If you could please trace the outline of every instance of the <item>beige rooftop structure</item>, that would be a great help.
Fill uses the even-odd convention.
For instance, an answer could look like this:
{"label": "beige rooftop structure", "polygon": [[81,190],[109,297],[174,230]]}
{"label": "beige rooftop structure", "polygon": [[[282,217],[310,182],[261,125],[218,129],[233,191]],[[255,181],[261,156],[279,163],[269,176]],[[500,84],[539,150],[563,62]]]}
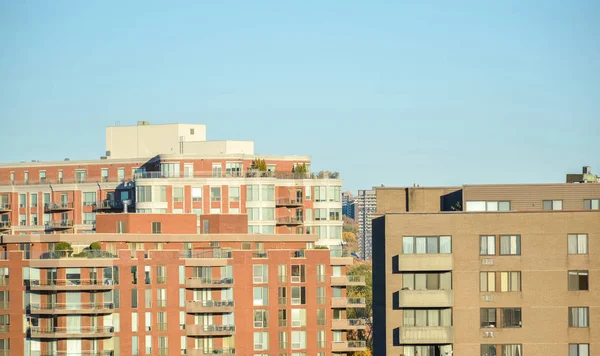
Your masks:
{"label": "beige rooftop structure", "polygon": [[140,121],[134,126],[110,126],[106,128],[106,155],[108,159],[139,158],[150,158],[162,154],[188,154],[210,156],[216,156],[236,154],[254,155],[254,141],[234,141],[230,140],[216,141],[206,141],[206,126],[198,124],[158,124],[151,125],[146,121]]}

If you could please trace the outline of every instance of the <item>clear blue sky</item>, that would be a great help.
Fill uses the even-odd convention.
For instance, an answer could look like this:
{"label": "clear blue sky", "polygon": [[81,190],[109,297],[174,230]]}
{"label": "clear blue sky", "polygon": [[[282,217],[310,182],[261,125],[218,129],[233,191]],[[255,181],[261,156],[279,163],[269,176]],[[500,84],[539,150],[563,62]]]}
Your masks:
{"label": "clear blue sky", "polygon": [[123,125],[146,119],[152,123],[186,122],[208,124],[208,139],[255,139],[257,154],[312,154],[313,168],[340,171],[345,180],[345,189],[367,188],[373,185],[447,185],[474,183],[562,182],[567,171],[579,172],[582,165],[591,165],[597,174],[600,170],[600,2],[593,0],[479,1],[180,1],[172,2],[0,1],[0,162],[37,159],[48,160],[98,158],[104,151],[104,127],[118,121]]}

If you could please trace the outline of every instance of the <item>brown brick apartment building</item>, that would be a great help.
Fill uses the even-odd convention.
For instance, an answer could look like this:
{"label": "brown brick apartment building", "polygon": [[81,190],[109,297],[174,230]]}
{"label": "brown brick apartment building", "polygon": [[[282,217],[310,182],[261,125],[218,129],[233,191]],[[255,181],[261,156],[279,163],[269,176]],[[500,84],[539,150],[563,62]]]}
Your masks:
{"label": "brown brick apartment building", "polygon": [[[568,356],[590,356],[600,352],[600,186],[595,176],[588,184],[476,185],[436,188],[377,188],[377,216],[374,220],[373,293],[375,335],[374,354],[379,355],[433,356],[442,355],[523,356],[561,355]],[[583,183],[582,177],[567,181]]]}
{"label": "brown brick apartment building", "polygon": [[[337,250],[315,249],[315,234],[291,234],[285,235],[247,234],[247,216],[242,214],[231,216],[210,214],[199,216],[207,234],[198,235],[195,214],[130,214],[99,214],[96,234],[48,234],[2,235],[0,243],[0,323],[0,355],[234,355],[339,355],[366,348],[363,341],[346,341],[346,331],[365,327],[364,320],[347,320],[346,308],[365,307],[365,300],[346,298],[345,288],[350,285],[364,285],[364,279],[345,275],[345,268],[354,261]],[[98,249],[91,250],[89,245],[99,241]]]}
{"label": "brown brick apartment building", "polygon": [[[0,163],[0,355],[195,355],[218,354],[258,355],[329,355],[364,349],[364,341],[346,341],[346,331],[365,327],[362,320],[346,320],[347,307],[365,307],[362,300],[346,299],[345,286],[365,282],[345,275],[345,267],[353,262],[342,249],[341,180],[336,172],[311,173],[309,156],[268,156],[255,154],[253,141],[207,141],[205,125],[152,125],[142,121],[135,126],[108,127],[106,131],[106,153],[98,160],[45,162]],[[63,241],[71,244],[73,252],[57,252]],[[92,242],[99,242],[100,251],[87,252]]]}

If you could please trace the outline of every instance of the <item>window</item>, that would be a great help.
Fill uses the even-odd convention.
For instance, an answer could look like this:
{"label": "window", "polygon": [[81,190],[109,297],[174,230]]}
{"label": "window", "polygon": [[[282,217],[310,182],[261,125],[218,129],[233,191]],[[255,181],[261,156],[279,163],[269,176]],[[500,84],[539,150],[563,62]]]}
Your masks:
{"label": "window", "polygon": [[306,309],[291,309],[292,323],[292,327],[306,327]]}
{"label": "window", "polygon": [[242,176],[243,163],[241,162],[226,162],[226,174],[227,176],[240,177]]}
{"label": "window", "polygon": [[259,221],[260,219],[260,214],[259,216],[260,208],[247,208],[247,213],[249,222],[250,221]]}
{"label": "window", "polygon": [[137,308],[138,304],[138,300],[137,289],[132,289],[131,292],[131,304],[132,308]]}
{"label": "window", "polygon": [[340,226],[329,226],[329,238],[332,239],[341,239],[342,237],[342,227]]}
{"label": "window", "polygon": [[306,303],[306,294],[305,287],[296,286],[292,286],[291,289],[291,305],[305,305]]}
{"label": "window", "polygon": [[268,326],[268,311],[266,310],[254,310],[254,328],[267,328]]}
{"label": "window", "polygon": [[568,291],[585,291],[589,290],[588,279],[588,271],[568,271]]}
{"label": "window", "polygon": [[26,194],[20,194],[19,197],[19,207],[21,208],[25,208],[27,206],[26,201]]}
{"label": "window", "polygon": [[31,207],[33,208],[37,208],[38,204],[38,194],[36,193],[32,193],[30,194],[31,202]]}
{"label": "window", "polygon": [[[322,186],[315,186],[314,188],[315,202],[325,202],[326,200],[326,187]],[[311,200],[308,198],[307,196],[307,200]]]}
{"label": "window", "polygon": [[496,345],[481,345],[481,356],[499,356],[497,353]]}
{"label": "window", "polygon": [[599,210],[600,208],[600,199],[591,199],[589,200],[584,200],[584,209],[587,210]]}
{"label": "window", "polygon": [[266,287],[253,287],[253,305],[256,306],[267,306],[268,304],[268,288]]}
{"label": "window", "polygon": [[314,208],[315,217],[315,221],[323,221],[327,220],[327,209],[321,208],[316,208],[315,210]]}
{"label": "window", "polygon": [[450,308],[446,308],[444,309],[408,309],[404,310],[404,315],[403,326],[431,327],[438,326],[452,326],[452,312]]}
{"label": "window", "polygon": [[446,236],[420,237],[403,236],[403,254],[430,254],[451,253],[451,236]]}
{"label": "window", "polygon": [[184,198],[184,188],[182,187],[174,187],[173,190],[173,198],[174,202],[183,202]]}
{"label": "window", "polygon": [[230,188],[229,186],[229,198],[230,202],[239,202],[240,200],[240,187],[235,187],[231,186]]}
{"label": "window", "polygon": [[15,172],[10,172],[10,181],[12,185],[14,185],[15,179]]}
{"label": "window", "polygon": [[257,185],[247,185],[246,188],[246,200],[249,201],[258,201],[260,200],[259,191],[259,186]]}
{"label": "window", "polygon": [[157,277],[157,284],[165,284],[166,282],[166,266],[158,266],[156,267]]}
{"label": "window", "polygon": [[96,202],[96,192],[84,192],[83,195],[83,206],[93,206]]}
{"label": "window", "polygon": [[306,347],[306,331],[292,331],[291,334],[292,343],[291,346],[292,349],[305,349]]}
{"label": "window", "polygon": [[192,190],[192,201],[195,202],[201,202],[202,200],[202,187],[193,187]]}
{"label": "window", "polygon": [[588,254],[588,234],[568,234],[568,254]]}
{"label": "window", "polygon": [[326,304],[326,297],[325,288],[321,286],[318,286],[317,289],[317,304],[322,305],[322,304]]}
{"label": "window", "polygon": [[330,209],[329,212],[329,220],[338,221],[340,221],[342,216],[342,209]]}
{"label": "window", "polygon": [[125,178],[125,169],[123,168],[118,168],[117,173],[117,177],[118,181],[123,181]]}
{"label": "window", "polygon": [[481,308],[480,311],[480,327],[483,328],[495,328],[496,326],[496,309],[492,308]]}
{"label": "window", "polygon": [[94,213],[83,213],[83,224],[95,224],[96,222],[96,214]]}
{"label": "window", "polygon": [[500,255],[521,255],[521,239],[520,235],[501,235],[500,238]]}
{"label": "window", "polygon": [[160,222],[152,222],[152,233],[155,234],[161,234],[162,232],[162,223]]}
{"label": "window", "polygon": [[158,197],[156,201],[157,202],[167,202],[166,195],[166,186],[157,186],[156,188],[158,191]]}
{"label": "window", "polygon": [[184,163],[184,178],[193,178],[194,176],[194,167],[193,163]]}
{"label": "window", "polygon": [[569,315],[569,327],[589,327],[589,307],[568,307]]}
{"label": "window", "polygon": [[517,292],[521,291],[521,272],[500,272],[501,292]]}
{"label": "window", "polygon": [[261,187],[262,195],[262,200],[265,201],[274,201],[274,185],[264,185]]}
{"label": "window", "polygon": [[253,265],[253,283],[268,283],[268,265]]}
{"label": "window", "polygon": [[496,291],[495,282],[495,272],[480,272],[480,291],[483,292],[494,292]]}
{"label": "window", "polygon": [[108,176],[108,169],[103,168],[102,170],[101,168],[101,181],[103,182],[107,182],[109,181]]}
{"label": "window", "polygon": [[495,237],[495,236],[491,235],[493,236],[480,236],[480,255],[495,255],[496,253],[495,248],[496,250]]}
{"label": "window", "polygon": [[544,200],[543,203],[543,210],[562,210],[563,202],[562,200]]}
{"label": "window", "polygon": [[569,355],[567,356],[589,356],[589,344],[569,344]]}
{"label": "window", "polygon": [[510,211],[510,201],[466,201],[466,211]]}
{"label": "window", "polygon": [[222,177],[222,164],[220,163],[213,163],[212,166],[212,177],[214,177],[218,178]]}
{"label": "window", "polygon": [[132,355],[139,355],[139,349],[138,340],[138,336],[132,336]]}
{"label": "window", "polygon": [[179,178],[180,176],[180,164],[181,163],[178,162],[174,163],[161,163],[161,176],[164,177],[169,178],[167,177]]}
{"label": "window", "polygon": [[139,202],[152,202],[152,186],[137,186],[136,189],[136,201]]}
{"label": "window", "polygon": [[221,200],[221,187],[211,187],[210,189],[211,197],[211,201],[214,202],[220,202]]}
{"label": "window", "polygon": [[278,326],[281,327],[286,327],[287,325],[287,314],[288,314],[286,309],[279,309],[278,312]]}
{"label": "window", "polygon": [[293,283],[297,283],[306,282],[306,266],[304,265],[291,265],[291,282]]}
{"label": "window", "polygon": [[269,338],[269,333],[267,332],[254,332],[254,350],[257,351],[264,350],[268,350]]}
{"label": "window", "polygon": [[522,312],[521,308],[501,308],[502,322],[502,327],[509,328],[520,328],[522,323]]}
{"label": "window", "polygon": [[502,356],[522,356],[522,345],[518,344],[504,344],[506,345],[502,345]]}
{"label": "window", "polygon": [[79,183],[85,183],[86,181],[86,171],[84,170],[76,170],[76,182]]}
{"label": "window", "polygon": [[268,221],[272,221],[275,220],[275,209],[273,208],[262,208],[262,220]]}
{"label": "window", "polygon": [[341,200],[341,187],[339,186],[330,186],[328,190],[328,197],[330,202],[340,202]]}

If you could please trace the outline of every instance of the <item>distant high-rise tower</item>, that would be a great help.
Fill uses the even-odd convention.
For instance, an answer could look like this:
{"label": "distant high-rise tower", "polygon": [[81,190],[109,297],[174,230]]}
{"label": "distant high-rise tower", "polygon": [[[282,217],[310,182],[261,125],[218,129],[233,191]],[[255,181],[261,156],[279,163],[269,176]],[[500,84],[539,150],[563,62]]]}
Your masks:
{"label": "distant high-rise tower", "polygon": [[356,213],[355,215],[356,205],[356,201],[351,192],[347,191],[342,194],[342,214],[353,220],[356,219]]}
{"label": "distant high-rise tower", "polygon": [[370,259],[372,254],[372,216],[376,210],[376,193],[375,188],[371,190],[359,190],[355,200],[357,205],[356,214],[356,219],[358,226],[358,234],[357,238],[359,243],[359,249],[361,256],[366,259]]}

